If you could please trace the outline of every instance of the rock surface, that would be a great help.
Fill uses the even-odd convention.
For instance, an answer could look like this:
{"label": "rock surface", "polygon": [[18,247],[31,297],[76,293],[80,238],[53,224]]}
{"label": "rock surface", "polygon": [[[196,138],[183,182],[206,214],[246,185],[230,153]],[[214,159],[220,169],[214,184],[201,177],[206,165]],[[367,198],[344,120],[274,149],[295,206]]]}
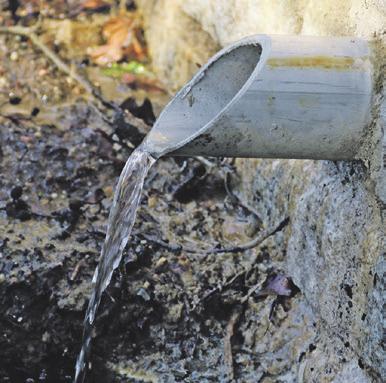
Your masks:
{"label": "rock surface", "polygon": [[[293,350],[299,358],[287,359],[291,369],[276,369],[270,357],[269,344],[262,347],[260,358],[268,362],[260,379],[250,381],[349,382],[380,382],[385,371],[381,345],[382,333],[382,272],[384,245],[384,222],[382,218],[383,206],[378,199],[374,187],[372,172],[360,161],[351,163],[322,161],[268,160],[237,159],[236,164],[241,177],[236,186],[240,195],[260,216],[263,222],[272,225],[285,216],[290,217],[290,228],[275,240],[284,255],[285,271],[292,277],[302,293],[301,304],[296,311],[291,311],[289,319],[296,323],[302,322],[304,313],[310,314],[314,323],[313,343],[306,354],[308,326],[299,329],[299,339]],[[307,34],[314,35],[353,35],[371,38],[374,34],[383,35],[386,23],[386,5],[384,1],[342,1],[338,4],[334,1],[299,0],[295,1],[223,0],[206,1],[200,0],[171,1],[165,0],[137,0],[148,25],[158,23],[156,29],[185,31],[183,44],[176,45],[173,33],[166,42],[151,27],[146,32],[156,69],[162,74],[170,67],[169,84],[172,88],[180,86],[189,78],[185,65],[179,72],[179,62],[193,62],[186,49],[193,46],[203,58],[210,55],[217,43],[221,46],[242,37],[255,33]],[[259,349],[261,340],[256,340],[255,349]],[[165,14],[174,14],[173,19],[166,19]],[[287,341],[281,331],[283,344]],[[204,44],[196,44],[197,39]]]}

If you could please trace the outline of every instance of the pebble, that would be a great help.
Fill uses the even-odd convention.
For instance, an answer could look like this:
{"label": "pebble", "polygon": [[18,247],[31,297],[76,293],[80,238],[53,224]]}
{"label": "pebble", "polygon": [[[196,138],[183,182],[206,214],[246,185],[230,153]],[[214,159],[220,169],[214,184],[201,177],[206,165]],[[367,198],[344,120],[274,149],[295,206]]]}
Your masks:
{"label": "pebble", "polygon": [[137,293],[137,295],[142,297],[145,301],[149,301],[151,299],[150,296],[144,288],[140,288]]}
{"label": "pebble", "polygon": [[107,186],[102,189],[107,198],[108,198],[112,197],[113,193],[113,187],[111,186]]}
{"label": "pebble", "polygon": [[46,69],[41,69],[38,71],[38,75],[41,77],[42,77],[48,74],[48,70]]}
{"label": "pebble", "polygon": [[12,61],[16,61],[18,58],[18,53],[15,51],[13,51],[10,55],[11,62]]}
{"label": "pebble", "polygon": [[143,285],[144,288],[146,289],[150,287],[150,283],[147,281],[145,281]]}
{"label": "pebble", "polygon": [[48,332],[44,332],[42,336],[42,340],[44,343],[48,342],[50,338],[50,334]]}
{"label": "pebble", "polygon": [[118,151],[122,149],[122,146],[120,144],[116,143],[113,144],[113,149],[114,151]]}
{"label": "pebble", "polygon": [[155,267],[156,269],[162,266],[167,263],[167,258],[165,257],[161,257],[161,259],[160,257],[156,263]]}
{"label": "pebble", "polygon": [[4,77],[0,77],[0,88],[5,88],[8,84],[7,79]]}
{"label": "pebble", "polygon": [[149,196],[147,203],[149,208],[155,208],[157,204],[157,197],[151,196],[150,198]]}

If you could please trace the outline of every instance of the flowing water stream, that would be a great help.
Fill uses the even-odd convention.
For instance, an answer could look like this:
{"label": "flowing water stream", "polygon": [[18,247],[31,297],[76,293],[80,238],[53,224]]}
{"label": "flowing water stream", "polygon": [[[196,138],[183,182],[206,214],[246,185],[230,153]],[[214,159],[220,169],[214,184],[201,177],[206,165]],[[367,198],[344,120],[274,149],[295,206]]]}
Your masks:
{"label": "flowing water stream", "polygon": [[87,368],[88,359],[91,343],[93,324],[97,310],[101,300],[102,294],[109,284],[114,270],[119,266],[123,251],[128,241],[135,220],[136,214],[140,201],[144,180],[150,168],[156,160],[146,149],[144,145],[141,145],[133,152],[127,161],[118,181],[115,191],[114,197],[109,216],[106,237],[102,249],[99,264],[95,271],[93,279],[93,290],[86,313],[84,324],[82,347],[76,363],[76,371],[74,383],[82,383],[84,379]]}

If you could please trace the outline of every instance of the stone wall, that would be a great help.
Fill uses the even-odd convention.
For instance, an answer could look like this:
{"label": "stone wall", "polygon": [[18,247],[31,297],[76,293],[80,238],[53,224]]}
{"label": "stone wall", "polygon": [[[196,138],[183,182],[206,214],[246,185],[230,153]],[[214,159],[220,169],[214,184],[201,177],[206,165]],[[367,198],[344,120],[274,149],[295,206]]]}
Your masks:
{"label": "stone wall", "polygon": [[[303,294],[305,307],[315,315],[316,349],[296,361],[297,382],[381,382],[383,360],[381,344],[382,330],[381,300],[382,262],[384,227],[381,205],[374,190],[374,183],[368,167],[358,161],[354,163],[319,161],[271,160],[237,159],[237,169],[243,175],[237,191],[259,212],[266,225],[275,224],[285,216],[290,217],[290,227],[277,243],[286,256],[286,268]],[[144,14],[147,38],[155,69],[165,78],[169,89],[174,90],[183,84],[196,70],[196,64],[202,64],[217,48],[237,39],[254,33],[326,35],[352,35],[364,37],[383,36],[386,25],[386,2],[382,0],[346,0],[342,1],[296,0],[137,0],[138,5]]]}

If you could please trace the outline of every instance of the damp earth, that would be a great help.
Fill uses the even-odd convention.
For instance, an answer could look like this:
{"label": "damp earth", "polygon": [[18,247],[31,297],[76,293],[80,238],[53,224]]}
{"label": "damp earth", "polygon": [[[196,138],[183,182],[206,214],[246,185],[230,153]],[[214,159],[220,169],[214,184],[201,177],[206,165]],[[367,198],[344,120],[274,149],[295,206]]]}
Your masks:
{"label": "damp earth", "polygon": [[[314,333],[312,319],[298,289],[283,273],[285,253],[279,243],[287,226],[282,227],[263,243],[239,251],[215,252],[210,249],[232,248],[255,239],[266,227],[258,212],[246,203],[239,188],[240,178],[232,160],[205,158],[162,158],[149,170],[132,234],[124,251],[121,264],[115,271],[101,303],[95,322],[87,382],[206,382],[231,381],[236,378],[246,382],[274,382],[276,376],[291,375],[296,354],[292,351],[294,343],[312,344]],[[77,354],[80,350],[84,315],[91,292],[91,282],[104,239],[114,187],[127,158],[140,143],[169,97],[166,93],[145,93],[103,78],[103,95],[117,103],[121,112],[101,109],[76,81],[62,73],[24,37],[0,34],[0,296],[0,382],[72,382]],[[306,346],[304,353],[311,353],[315,348]]]}

